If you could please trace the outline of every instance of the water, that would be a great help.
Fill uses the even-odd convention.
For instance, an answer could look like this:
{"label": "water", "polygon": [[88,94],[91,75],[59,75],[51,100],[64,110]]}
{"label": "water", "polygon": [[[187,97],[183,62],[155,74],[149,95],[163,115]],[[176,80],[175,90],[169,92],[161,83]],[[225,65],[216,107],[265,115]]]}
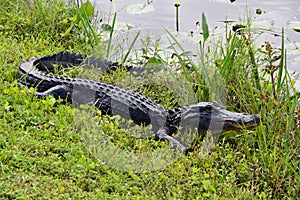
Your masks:
{"label": "water", "polygon": [[[281,45],[281,28],[285,27],[285,42],[288,53],[288,69],[300,72],[300,33],[293,29],[300,30],[300,0],[253,0],[249,1],[243,0],[237,0],[232,3],[228,0],[204,0],[200,1],[190,0],[181,1],[179,9],[179,22],[180,33],[186,33],[187,36],[192,30],[195,34],[199,29],[195,23],[201,21],[201,13],[205,13],[211,33],[215,35],[222,35],[225,31],[225,25],[224,20],[233,21],[232,24],[239,23],[247,20],[247,14],[251,17],[254,27],[267,29],[260,38],[261,42],[268,40],[273,47],[279,48]],[[154,27],[166,28],[171,31],[175,31],[175,12],[174,1],[164,0],[148,0],[149,4],[147,4],[147,0],[115,0],[115,5],[109,0],[94,0],[93,2],[98,10],[105,16],[110,16],[110,22],[115,8],[117,12],[117,23],[136,28],[146,28],[156,30]],[[144,9],[137,9],[137,4],[144,5]],[[261,10],[261,14],[256,13],[257,8]]]}

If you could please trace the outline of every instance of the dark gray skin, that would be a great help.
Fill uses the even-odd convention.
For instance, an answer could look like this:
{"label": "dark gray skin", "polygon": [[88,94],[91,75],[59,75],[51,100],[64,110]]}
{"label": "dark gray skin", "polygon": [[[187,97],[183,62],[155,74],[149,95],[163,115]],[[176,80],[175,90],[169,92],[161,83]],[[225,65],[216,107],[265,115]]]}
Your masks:
{"label": "dark gray skin", "polygon": [[[48,71],[53,72],[55,64],[61,67],[68,67],[86,65],[92,65],[97,67],[104,71],[114,70],[120,66],[118,64],[96,58],[85,59],[83,55],[65,52],[61,53],[34,58],[24,61],[20,65],[17,77],[20,85],[28,88],[32,87],[36,88],[35,95],[42,97],[52,95],[57,99],[61,98],[76,104],[89,104],[94,106],[105,114],[112,115],[119,115],[124,118],[132,121],[138,125],[152,125],[152,130],[157,139],[169,141],[174,148],[184,153],[188,151],[188,147],[178,140],[173,137],[178,131],[183,132],[197,129],[199,133],[204,134],[208,131],[215,132],[220,132],[232,130],[238,130],[243,128],[250,129],[258,125],[260,120],[257,114],[253,115],[228,111],[216,102],[202,102],[192,105],[180,107],[173,110],[168,110],[151,100],[150,98],[135,91],[114,85],[92,80],[49,75]],[[137,70],[127,66],[127,71],[135,71]]]}

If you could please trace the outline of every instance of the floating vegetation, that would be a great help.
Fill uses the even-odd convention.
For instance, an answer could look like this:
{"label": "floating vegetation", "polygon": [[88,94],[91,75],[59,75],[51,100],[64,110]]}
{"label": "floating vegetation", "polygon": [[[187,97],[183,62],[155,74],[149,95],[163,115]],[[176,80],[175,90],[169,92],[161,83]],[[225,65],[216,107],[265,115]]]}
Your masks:
{"label": "floating vegetation", "polygon": [[258,14],[258,15],[262,14],[262,9],[258,8],[257,10],[256,8],[256,14]]}
{"label": "floating vegetation", "polygon": [[300,21],[291,21],[289,22],[288,23],[288,27],[293,30],[297,32],[300,32]]}
{"label": "floating vegetation", "polygon": [[175,2],[174,5],[176,9],[176,30],[178,33],[179,29],[179,12],[180,2]]}
{"label": "floating vegetation", "polygon": [[138,15],[147,13],[152,12],[155,10],[153,5],[151,4],[136,4],[129,6],[127,9],[127,13],[131,15]]}

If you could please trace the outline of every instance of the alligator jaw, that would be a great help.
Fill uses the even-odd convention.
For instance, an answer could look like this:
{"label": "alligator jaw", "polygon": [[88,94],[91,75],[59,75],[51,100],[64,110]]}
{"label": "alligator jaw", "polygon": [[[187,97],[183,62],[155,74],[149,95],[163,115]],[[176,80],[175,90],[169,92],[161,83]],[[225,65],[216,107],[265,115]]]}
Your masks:
{"label": "alligator jaw", "polygon": [[256,127],[260,122],[260,118],[259,115],[256,114],[252,115],[248,114],[238,113],[230,112],[233,113],[234,113],[236,118],[235,120],[229,119],[224,121],[224,126],[222,132],[234,130],[248,129],[249,130]]}
{"label": "alligator jaw", "polygon": [[198,133],[204,133],[208,131],[213,132],[219,132],[219,133],[227,131],[232,131],[244,129],[251,129],[257,126],[260,121],[260,117],[256,114],[252,115],[248,114],[228,111],[216,102],[202,102],[197,104],[185,107],[181,111],[181,121],[179,126],[185,129],[189,129],[194,127],[198,127]]}

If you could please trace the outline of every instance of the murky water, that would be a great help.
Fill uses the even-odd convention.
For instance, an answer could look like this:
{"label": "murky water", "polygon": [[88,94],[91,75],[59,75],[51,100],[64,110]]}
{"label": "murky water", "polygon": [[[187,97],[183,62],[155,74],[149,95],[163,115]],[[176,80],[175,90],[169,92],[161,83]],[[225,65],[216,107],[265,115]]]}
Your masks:
{"label": "murky water", "polygon": [[[225,25],[224,20],[228,20],[233,21],[232,24],[238,23],[246,21],[248,14],[251,18],[253,23],[252,27],[254,27],[266,29],[265,33],[261,38],[262,41],[266,40],[270,41],[273,47],[280,47],[281,43],[281,28],[285,27],[285,41],[288,52],[288,69],[300,72],[300,33],[298,32],[300,27],[300,0],[247,0],[237,0],[231,3],[230,0],[186,0],[181,2],[179,9],[179,25],[180,32],[188,35],[191,31],[195,32],[199,31],[195,23],[201,20],[201,13],[205,13],[211,33],[218,35],[225,33]],[[135,28],[141,28],[142,27],[155,30],[153,27],[164,27],[171,31],[175,31],[175,12],[174,1],[164,0],[115,0],[114,4],[109,0],[94,0],[93,2],[98,10],[106,16],[112,16],[114,11],[117,10],[117,21]]]}

